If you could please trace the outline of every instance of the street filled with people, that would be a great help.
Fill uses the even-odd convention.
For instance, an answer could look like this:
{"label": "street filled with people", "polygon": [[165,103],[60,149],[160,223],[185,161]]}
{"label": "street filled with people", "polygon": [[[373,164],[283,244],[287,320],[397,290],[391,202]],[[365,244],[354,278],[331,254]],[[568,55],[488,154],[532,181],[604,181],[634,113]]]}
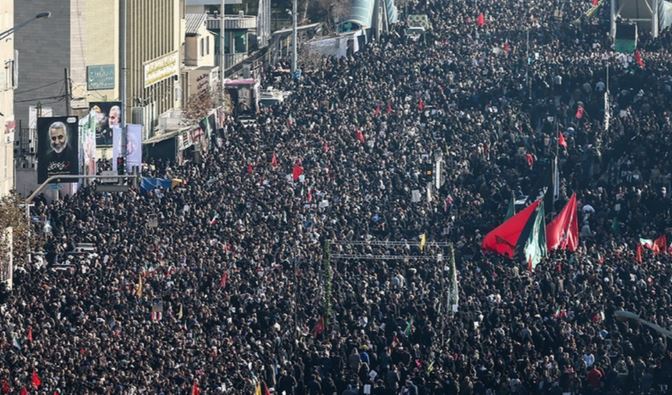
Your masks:
{"label": "street filled with people", "polygon": [[[476,394],[668,394],[672,392],[672,350],[663,332],[617,316],[616,311],[627,310],[663,328],[672,328],[672,257],[667,248],[636,248],[641,239],[659,239],[672,231],[672,35],[668,29],[655,39],[641,31],[636,54],[614,53],[609,40],[608,6],[587,18],[590,1],[544,2],[490,2],[419,0],[408,4],[409,14],[427,14],[433,28],[416,41],[404,34],[404,23],[346,58],[322,58],[322,66],[306,72],[296,81],[287,76],[266,82],[293,93],[283,103],[259,112],[255,123],[243,125],[230,115],[200,160],[183,163],[149,160],[143,175],[182,180],[171,187],[106,194],[87,186],[57,202],[39,197],[31,215],[44,245],[44,262],[15,269],[13,291],[5,292],[0,310],[0,393],[119,394]],[[544,192],[548,222],[576,192],[581,243],[576,252],[554,250],[531,272],[521,256],[510,259],[480,250],[483,236],[504,221],[513,194],[520,210]],[[445,262],[425,258],[448,253],[434,241],[454,244],[460,303],[447,307]],[[442,186],[428,193],[426,168],[442,157]],[[552,162],[559,160],[559,199],[552,199]],[[384,244],[346,247],[346,242],[409,242],[385,249]],[[95,251],[76,255],[75,246],[92,242]],[[408,256],[397,260],[372,259],[383,254]],[[353,259],[339,259],[337,254],[354,254]],[[427,246],[417,246],[421,234]]]}

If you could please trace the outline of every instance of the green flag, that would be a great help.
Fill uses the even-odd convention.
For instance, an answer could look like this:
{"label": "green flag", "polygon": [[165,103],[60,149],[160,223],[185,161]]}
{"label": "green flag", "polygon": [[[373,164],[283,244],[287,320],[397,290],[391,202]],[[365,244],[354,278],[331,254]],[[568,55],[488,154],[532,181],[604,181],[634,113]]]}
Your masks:
{"label": "green flag", "polygon": [[515,196],[513,192],[512,191],[511,199],[508,206],[505,219],[508,219],[514,216],[516,212],[515,207]]}
{"label": "green flag", "polygon": [[407,321],[407,325],[404,331],[404,333],[406,337],[410,337],[412,330],[413,319],[411,317],[411,319]]}
{"label": "green flag", "polygon": [[528,271],[534,271],[536,266],[547,253],[547,246],[545,228],[546,228],[544,219],[545,213],[543,204],[543,200],[535,211],[534,218],[528,221],[528,226],[526,226],[529,230],[524,246],[525,260],[528,266]]}

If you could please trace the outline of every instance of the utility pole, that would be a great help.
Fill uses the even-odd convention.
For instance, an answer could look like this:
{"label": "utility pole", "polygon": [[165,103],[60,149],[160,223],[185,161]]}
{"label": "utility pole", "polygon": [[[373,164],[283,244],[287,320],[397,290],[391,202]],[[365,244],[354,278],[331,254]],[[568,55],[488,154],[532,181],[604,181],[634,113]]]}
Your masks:
{"label": "utility pole", "polygon": [[71,101],[70,103],[71,97],[70,86],[69,79],[68,70],[66,67],[64,70],[64,77],[65,91],[64,91],[66,110],[66,115],[69,116],[71,111]]}
{"label": "utility pole", "polygon": [[225,50],[225,0],[221,0],[220,23],[220,37],[219,35],[220,43],[220,82],[221,86],[220,99],[220,104],[223,105],[224,104],[225,82],[226,61]]}
{"label": "utility pole", "polygon": [[292,50],[291,71],[294,75],[297,70],[297,60],[298,56],[297,49],[298,42],[297,25],[297,0],[293,0],[293,6],[292,15],[293,21],[292,44]]}
{"label": "utility pole", "polygon": [[127,32],[126,30],[127,26],[126,0],[119,0],[119,29],[120,33],[119,40],[119,57],[120,99],[122,104],[122,108],[120,117],[121,135],[122,136],[121,143],[121,155],[124,159],[124,164],[126,163],[127,149],[127,94],[127,80],[126,76],[127,66],[126,50]]}

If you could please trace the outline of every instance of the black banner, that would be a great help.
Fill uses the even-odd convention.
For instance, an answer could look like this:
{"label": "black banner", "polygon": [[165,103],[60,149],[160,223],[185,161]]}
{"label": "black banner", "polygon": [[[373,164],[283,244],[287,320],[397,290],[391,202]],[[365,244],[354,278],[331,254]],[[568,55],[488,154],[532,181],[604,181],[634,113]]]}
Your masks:
{"label": "black banner", "polygon": [[103,145],[110,146],[112,145],[113,128],[117,127],[121,127],[121,114],[122,116],[121,102],[91,102],[89,105],[90,112],[94,117],[96,124],[96,145],[99,146]]}
{"label": "black banner", "polygon": [[[55,175],[75,175],[79,174],[79,154],[78,117],[50,117],[37,119],[38,143],[38,183],[42,183],[49,177]],[[53,181],[54,184],[59,181]]]}

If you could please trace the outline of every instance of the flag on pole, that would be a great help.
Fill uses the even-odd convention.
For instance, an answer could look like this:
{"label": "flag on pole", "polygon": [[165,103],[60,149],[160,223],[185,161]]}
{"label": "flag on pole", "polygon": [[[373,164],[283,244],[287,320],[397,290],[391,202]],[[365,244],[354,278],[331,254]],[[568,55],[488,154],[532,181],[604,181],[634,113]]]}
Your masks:
{"label": "flag on pole", "polygon": [[483,27],[485,24],[485,18],[484,13],[481,12],[477,17],[476,22],[477,26],[479,27]]}
{"label": "flag on pole", "polygon": [[365,142],[365,138],[363,133],[359,128],[357,129],[356,130],[356,138],[360,143],[364,144]]}
{"label": "flag on pole", "polygon": [[533,154],[528,152],[525,157],[528,165],[531,170],[533,166],[535,161],[535,158]]}
{"label": "flag on pole", "polygon": [[654,241],[651,239],[639,238],[639,243],[641,246],[646,248],[650,250],[654,250]]}
{"label": "flag on pole", "polygon": [[277,156],[275,152],[273,152],[271,160],[271,166],[274,168],[276,168],[278,165],[279,164]]}
{"label": "flag on pole", "polygon": [[634,53],[634,58],[635,62],[639,67],[640,69],[644,69],[645,67],[645,63],[642,56],[640,51],[637,48]]}
{"label": "flag on pole", "polygon": [[215,226],[213,225],[217,224],[218,220],[220,216],[219,213],[215,213],[211,220],[209,222],[210,226]]}
{"label": "flag on pole", "polygon": [[192,385],[192,388],[191,395],[200,395],[200,389],[197,383],[197,382],[194,381]]}
{"label": "flag on pole", "polygon": [[424,233],[419,236],[419,247],[421,252],[423,252],[426,244],[426,233],[425,235]]}
{"label": "flag on pole", "polygon": [[319,320],[316,322],[313,328],[313,335],[316,337],[320,336],[324,331],[325,329],[324,317],[320,316]]}
{"label": "flag on pole", "polygon": [[248,163],[247,166],[247,172],[248,174],[252,174],[253,172],[253,165],[250,163]]}
{"label": "flag on pole", "polygon": [[551,251],[556,249],[567,250],[574,252],[578,247],[579,236],[578,229],[577,200],[575,192],[561,211],[546,227],[547,249]]}
{"label": "flag on pole", "polygon": [[407,325],[404,331],[404,334],[407,338],[411,336],[412,332],[413,321],[414,321],[412,317],[411,319],[407,321]]}
{"label": "flag on pole", "polygon": [[663,234],[653,241],[653,251],[657,254],[663,252],[667,252],[667,238],[665,234]]}
{"label": "flag on pole", "polygon": [[522,234],[528,222],[533,221],[536,216],[535,212],[541,201],[538,200],[533,203],[507,220],[490,232],[486,234],[482,242],[482,249],[488,251],[494,252],[512,259],[521,246],[519,243],[525,243],[526,239]]}
{"label": "flag on pole", "polygon": [[22,387],[20,391],[20,395],[28,395],[28,392],[25,386],[23,387]]}
{"label": "flag on pole", "polygon": [[558,145],[564,147],[562,148],[567,149],[567,142],[563,133],[562,132],[558,132]]}
{"label": "flag on pole", "polygon": [[547,246],[545,226],[545,215],[543,201],[543,199],[535,211],[534,216],[534,220],[529,222],[526,226],[524,233],[528,231],[529,227],[529,233],[523,249],[525,254],[525,258],[528,265],[528,269],[531,273],[536,267],[543,257],[547,256]]}
{"label": "flag on pole", "polygon": [[2,391],[2,394],[8,394],[11,392],[11,388],[8,381],[5,378],[4,380],[3,378],[1,387]]}
{"label": "flag on pole", "polygon": [[505,218],[505,220],[510,218],[514,216],[516,212],[516,201],[514,192],[512,190],[511,195],[511,199],[509,203]]}
{"label": "flag on pole", "polygon": [[41,380],[38,375],[38,373],[34,370],[33,369],[31,380],[32,387],[37,390],[41,385],[42,384]]}
{"label": "flag on pole", "polygon": [[228,283],[229,276],[227,271],[225,271],[222,275],[220,279],[219,285],[220,289],[226,288],[226,287]]}
{"label": "flag on pole", "polygon": [[298,160],[297,160],[294,165],[292,172],[292,177],[294,181],[298,181],[300,177],[303,173],[303,168]]}
{"label": "flag on pole", "polygon": [[575,115],[576,119],[581,119],[584,117],[585,111],[583,104],[579,104]]}
{"label": "flag on pole", "polygon": [[33,332],[32,325],[28,327],[27,336],[27,338],[28,342],[32,343],[33,341]]}
{"label": "flag on pole", "polygon": [[422,112],[424,110],[425,106],[424,100],[421,97],[418,102],[418,111]]}
{"label": "flag on pole", "polygon": [[255,395],[263,395],[262,392],[261,384],[258,380],[255,387]]}

